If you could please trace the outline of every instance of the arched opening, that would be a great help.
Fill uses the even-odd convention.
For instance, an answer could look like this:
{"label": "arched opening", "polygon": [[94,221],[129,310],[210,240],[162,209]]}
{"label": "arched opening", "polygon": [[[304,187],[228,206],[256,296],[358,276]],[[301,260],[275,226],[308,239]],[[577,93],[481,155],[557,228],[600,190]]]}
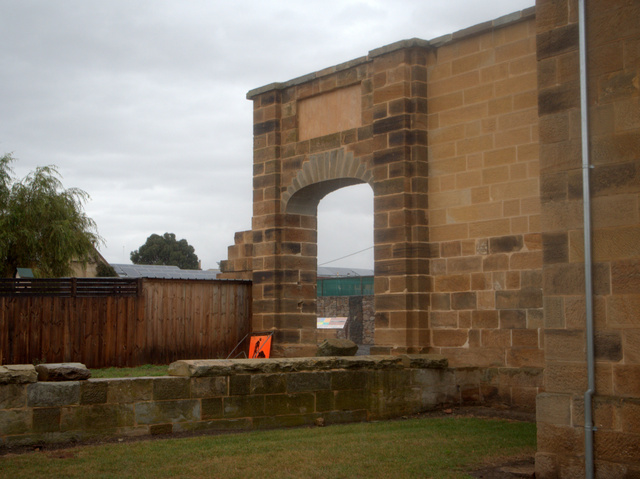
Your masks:
{"label": "arched opening", "polygon": [[350,339],[359,345],[359,354],[367,354],[370,347],[374,342],[374,307],[373,284],[374,278],[373,219],[373,191],[367,183],[338,189],[320,200],[317,211],[318,253],[317,285],[318,342],[326,338],[334,337]]}

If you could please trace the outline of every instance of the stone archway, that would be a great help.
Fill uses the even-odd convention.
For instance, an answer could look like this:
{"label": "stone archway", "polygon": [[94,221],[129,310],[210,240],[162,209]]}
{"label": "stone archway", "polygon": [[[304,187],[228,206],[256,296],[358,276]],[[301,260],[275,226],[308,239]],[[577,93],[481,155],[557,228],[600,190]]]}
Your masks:
{"label": "stone archway", "polygon": [[[426,66],[429,53],[428,43],[421,40],[410,40],[331,69],[282,84],[274,84],[249,92],[248,97],[254,104],[254,178],[252,231],[236,234],[236,242],[223,266],[226,278],[243,277],[253,280],[253,330],[275,330],[274,355],[299,356],[314,354],[316,347],[316,301],[317,205],[324,196],[340,188],[361,183],[368,183],[374,192],[375,301],[376,317],[375,352],[419,352],[428,346],[428,233],[426,221],[427,194],[426,105]],[[380,82],[380,75],[388,74],[388,81]]]}

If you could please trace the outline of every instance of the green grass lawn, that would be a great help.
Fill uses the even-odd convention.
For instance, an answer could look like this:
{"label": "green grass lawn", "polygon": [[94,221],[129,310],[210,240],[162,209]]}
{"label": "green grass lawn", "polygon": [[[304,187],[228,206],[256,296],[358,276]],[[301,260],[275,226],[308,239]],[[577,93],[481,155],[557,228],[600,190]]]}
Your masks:
{"label": "green grass lawn", "polygon": [[147,364],[142,366],[130,368],[120,368],[114,367],[99,369],[91,369],[91,378],[112,378],[135,377],[162,376],[168,376],[168,365],[151,365]]}
{"label": "green grass lawn", "polygon": [[465,478],[472,467],[504,457],[535,453],[536,441],[535,424],[500,420],[459,417],[440,417],[352,424],[319,428],[289,429],[209,436],[84,446],[69,449],[0,456],[0,477],[16,479],[27,478],[203,478],[350,478]]}

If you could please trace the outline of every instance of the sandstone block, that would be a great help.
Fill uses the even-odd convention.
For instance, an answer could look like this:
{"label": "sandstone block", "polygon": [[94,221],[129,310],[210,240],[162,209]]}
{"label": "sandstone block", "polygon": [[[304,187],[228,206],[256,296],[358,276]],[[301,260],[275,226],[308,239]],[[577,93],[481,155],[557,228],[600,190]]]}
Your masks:
{"label": "sandstone block", "polygon": [[191,398],[202,398],[222,396],[227,394],[227,378],[223,377],[200,377],[191,379]]}
{"label": "sandstone block", "polygon": [[571,423],[571,396],[559,394],[542,393],[537,396],[536,407],[536,421],[539,423],[545,423],[569,426]]}
{"label": "sandstone block", "polygon": [[[297,393],[295,394],[289,394],[267,395],[264,399],[264,413],[254,415],[265,415],[273,416],[297,414],[305,414],[314,412],[314,393]],[[226,403],[225,405],[225,414],[226,412]]]}
{"label": "sandstone block", "polygon": [[201,409],[199,400],[179,400],[177,401],[164,401],[139,403],[135,404],[135,421],[139,424],[158,424],[172,422],[195,421],[200,419]]}
{"label": "sandstone block", "polygon": [[252,394],[267,394],[286,393],[286,376],[281,374],[260,374],[260,375],[251,375],[250,392]]}
{"label": "sandstone block", "polygon": [[88,380],[80,384],[80,404],[98,404],[107,402],[108,392],[108,380]]}
{"label": "sandstone block", "polygon": [[179,399],[186,399],[190,397],[190,382],[189,378],[173,377],[161,377],[153,379],[153,399],[156,400]]}
{"label": "sandstone block", "polygon": [[203,398],[201,402],[202,412],[202,419],[209,419],[222,418],[224,414],[223,405],[223,397],[217,398]]}
{"label": "sandstone block", "polygon": [[558,474],[558,467],[556,459],[556,455],[552,453],[542,453],[538,452],[535,457],[535,470],[536,478],[547,479],[557,479],[559,475]]}
{"label": "sandstone block", "polygon": [[597,331],[594,338],[595,354],[596,359],[600,360],[616,362],[621,360],[623,358],[622,353],[622,339],[620,331]]}
{"label": "sandstone block", "polygon": [[339,339],[326,339],[319,345],[316,354],[317,357],[335,356],[355,356],[358,349],[358,346],[353,341],[345,339]]}
{"label": "sandstone block", "polygon": [[5,384],[17,384],[32,383],[37,381],[37,374],[34,366],[25,364],[26,365],[8,365],[0,366],[0,385]]}
{"label": "sandstone block", "polygon": [[148,401],[152,399],[153,395],[153,380],[150,378],[118,378],[108,380],[107,401],[110,403],[124,403],[140,401]]}
{"label": "sandstone block", "polygon": [[223,417],[228,418],[253,417],[265,415],[265,396],[260,395],[256,396],[236,396],[223,398]]}
{"label": "sandstone block", "polygon": [[27,402],[27,386],[24,384],[8,384],[6,385],[0,385],[1,390],[0,399],[0,409],[8,409],[21,408],[25,406]]}
{"label": "sandstone block", "polygon": [[583,453],[584,449],[584,429],[567,426],[561,426],[544,423],[538,423],[538,452],[552,453],[564,456],[575,456]]}
{"label": "sandstone block", "polygon": [[315,408],[317,412],[331,411],[335,409],[335,396],[334,391],[329,390],[325,391],[319,391],[315,392],[316,402]]}
{"label": "sandstone block", "polygon": [[585,342],[583,330],[568,330],[560,329],[556,330],[546,329],[544,338],[545,352],[548,359],[564,361],[581,361],[585,360]]}
{"label": "sandstone block", "polygon": [[524,348],[512,348],[507,351],[507,364],[509,367],[520,368],[543,368],[545,364],[545,359],[544,350],[537,347]]}
{"label": "sandstone block", "polygon": [[620,410],[620,414],[622,429],[625,432],[636,434],[640,434],[640,402],[637,398],[633,400],[627,400],[623,401]]}
{"label": "sandstone block", "polygon": [[134,426],[134,409],[132,404],[100,404],[75,407],[67,407],[61,408],[60,421],[60,430],[65,431],[80,430],[87,432]]}
{"label": "sandstone block", "polygon": [[468,332],[465,330],[435,330],[432,332],[433,342],[434,346],[445,347],[459,347],[463,346],[467,343],[468,339]]}
{"label": "sandstone block", "polygon": [[489,251],[491,254],[502,253],[509,253],[519,251],[523,248],[523,237],[520,235],[512,235],[510,236],[506,236],[490,238],[489,245]]}
{"label": "sandstone block", "polygon": [[508,309],[499,311],[500,319],[500,329],[522,329],[526,328],[526,312],[522,310],[518,309]]}
{"label": "sandstone block", "polygon": [[608,461],[616,463],[636,463],[640,457],[640,441],[638,441],[638,435],[625,433],[615,431],[599,430],[594,433],[594,453],[596,457],[604,461]]}
{"label": "sandstone block", "polygon": [[545,388],[546,392],[570,393],[579,394],[583,394],[587,387],[587,375],[586,364],[579,364],[563,362],[554,362],[546,364],[545,373]]}
{"label": "sandstone block", "polygon": [[229,378],[229,396],[246,395],[250,394],[250,389],[251,375],[247,374],[242,374],[240,375],[234,375]]}
{"label": "sandstone block", "polygon": [[48,363],[36,365],[38,375],[38,381],[71,381],[86,380],[91,376],[91,372],[87,369],[85,365],[80,363]]}
{"label": "sandstone block", "polygon": [[32,420],[30,411],[24,409],[16,410],[0,410],[0,431],[2,431],[2,435],[23,434],[28,433],[32,426]]}
{"label": "sandstone block", "polygon": [[437,369],[447,369],[448,364],[446,357],[435,354],[404,354],[402,357],[402,363],[405,368]]}
{"label": "sandstone block", "polygon": [[33,431],[39,433],[60,431],[60,424],[61,408],[55,407],[57,408],[37,408],[33,409]]}
{"label": "sandstone block", "polygon": [[331,374],[326,372],[303,372],[301,373],[294,373],[287,375],[286,380],[287,388],[287,392],[293,393],[309,391],[326,390],[330,389],[331,381]]}
{"label": "sandstone block", "polygon": [[357,389],[366,389],[369,383],[368,379],[369,375],[364,371],[333,371],[331,374],[331,385],[330,389],[334,390]]}
{"label": "sandstone block", "polygon": [[629,397],[640,398],[640,365],[615,365],[613,370],[614,390],[617,395]]}
{"label": "sandstone block", "polygon": [[43,407],[62,406],[78,404],[80,399],[80,382],[67,382],[53,383],[43,382],[29,385],[28,390],[28,406],[33,407]]}
{"label": "sandstone block", "polygon": [[476,293],[474,292],[456,292],[451,295],[451,303],[452,309],[457,310],[471,310],[476,309],[477,302]]}
{"label": "sandstone block", "polygon": [[355,410],[366,409],[368,408],[369,396],[368,391],[363,389],[352,389],[350,390],[343,390],[335,392],[335,408],[338,410]]}

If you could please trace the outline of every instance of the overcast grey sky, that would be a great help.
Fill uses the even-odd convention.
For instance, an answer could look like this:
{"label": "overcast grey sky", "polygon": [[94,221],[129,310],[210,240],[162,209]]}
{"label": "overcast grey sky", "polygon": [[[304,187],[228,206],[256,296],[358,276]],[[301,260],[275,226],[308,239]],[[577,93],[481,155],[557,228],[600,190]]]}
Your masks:
{"label": "overcast grey sky", "polygon": [[[11,153],[19,160],[12,165],[20,178],[39,165],[58,165],[65,187],[79,187],[91,195],[85,211],[95,220],[105,243],[99,250],[111,263],[129,263],[129,253],[142,245],[150,234],[171,232],[193,245],[204,269],[217,267],[217,262],[224,259],[236,231],[250,229],[252,209],[252,104],[246,98],[247,91],[274,82],[287,80],[365,55],[371,50],[393,42],[414,37],[430,39],[534,5],[534,0],[273,0],[209,1],[205,0],[0,0],[0,154]],[[319,265],[361,250],[367,250],[328,265],[373,268],[372,193],[365,184],[335,192],[321,202],[319,210]]]}

